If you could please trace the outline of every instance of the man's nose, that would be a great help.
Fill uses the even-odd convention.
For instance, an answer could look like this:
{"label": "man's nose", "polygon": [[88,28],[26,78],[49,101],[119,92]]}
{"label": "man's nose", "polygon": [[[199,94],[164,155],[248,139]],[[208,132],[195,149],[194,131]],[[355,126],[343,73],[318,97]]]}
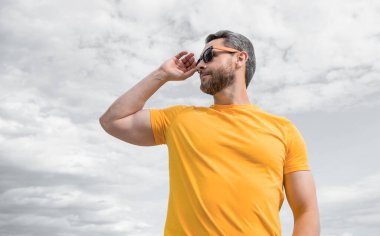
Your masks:
{"label": "man's nose", "polygon": [[196,67],[196,69],[198,72],[199,73],[206,68],[206,62],[205,64],[203,60],[200,60]]}

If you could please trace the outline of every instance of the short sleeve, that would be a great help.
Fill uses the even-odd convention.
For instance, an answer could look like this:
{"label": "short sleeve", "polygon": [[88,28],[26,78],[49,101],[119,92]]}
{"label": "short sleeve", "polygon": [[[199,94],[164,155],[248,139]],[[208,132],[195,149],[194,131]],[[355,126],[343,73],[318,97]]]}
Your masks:
{"label": "short sleeve", "polygon": [[151,128],[152,128],[153,133],[156,145],[165,144],[166,144],[166,132],[171,123],[173,122],[176,117],[186,106],[172,106],[174,107],[170,107],[163,109],[149,109],[150,113]]}
{"label": "short sleeve", "polygon": [[287,144],[287,152],[285,160],[284,170],[284,174],[285,174],[296,171],[305,170],[310,170],[310,167],[308,162],[308,158],[306,145],[302,136],[298,129],[290,122],[289,123],[288,127]]}

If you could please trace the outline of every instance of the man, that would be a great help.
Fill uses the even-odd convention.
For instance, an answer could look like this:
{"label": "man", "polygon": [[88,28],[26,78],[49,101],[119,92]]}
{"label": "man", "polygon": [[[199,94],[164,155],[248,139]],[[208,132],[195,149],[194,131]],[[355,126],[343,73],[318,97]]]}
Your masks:
{"label": "man", "polygon": [[[246,89],[255,71],[255,56],[252,44],[245,36],[229,31],[220,31],[207,37],[205,47],[200,58],[196,61],[193,53],[182,52],[168,60],[114,102],[100,119],[101,126],[110,134],[131,144],[146,146],[167,144],[169,154],[170,191],[164,236],[243,235],[263,236],[268,235],[282,235],[279,214],[284,198],[283,185],[294,216],[294,228],[293,235],[306,236],[319,235],[319,214],[314,183],[307,160],[306,147],[300,134],[294,125],[285,118],[267,113],[249,101]],[[202,91],[213,96],[214,104],[209,107],[185,106],[175,106],[164,109],[142,109],[145,103],[165,82],[185,80],[193,75],[197,70],[200,76],[200,87]]]}

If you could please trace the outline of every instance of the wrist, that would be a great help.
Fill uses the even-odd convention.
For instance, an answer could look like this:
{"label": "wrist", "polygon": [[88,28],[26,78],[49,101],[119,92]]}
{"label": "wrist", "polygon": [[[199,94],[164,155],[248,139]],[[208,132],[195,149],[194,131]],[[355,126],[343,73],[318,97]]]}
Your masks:
{"label": "wrist", "polygon": [[154,71],[153,74],[154,79],[155,79],[162,83],[163,84],[170,80],[170,77],[166,71],[160,67]]}

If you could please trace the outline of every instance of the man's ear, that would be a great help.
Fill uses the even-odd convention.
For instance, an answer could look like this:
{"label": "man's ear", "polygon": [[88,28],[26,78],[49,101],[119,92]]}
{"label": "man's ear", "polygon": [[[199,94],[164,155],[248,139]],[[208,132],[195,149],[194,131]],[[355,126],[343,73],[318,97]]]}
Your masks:
{"label": "man's ear", "polygon": [[237,62],[236,64],[238,68],[239,68],[246,64],[246,62],[248,59],[248,53],[244,51],[242,51],[238,53]]}

